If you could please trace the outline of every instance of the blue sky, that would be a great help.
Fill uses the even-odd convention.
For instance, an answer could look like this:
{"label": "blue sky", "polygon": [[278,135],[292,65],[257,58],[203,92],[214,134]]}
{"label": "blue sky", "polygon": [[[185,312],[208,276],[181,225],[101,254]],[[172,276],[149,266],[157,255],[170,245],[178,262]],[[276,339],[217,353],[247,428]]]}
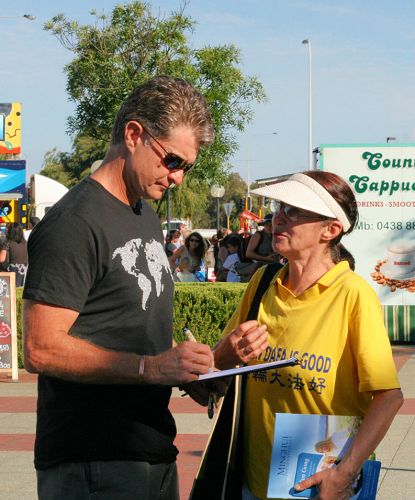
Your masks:
{"label": "blue sky", "polygon": [[[415,2],[408,0],[383,1],[363,0],[336,1],[331,0],[190,0],[185,12],[198,22],[190,43],[195,47],[233,43],[242,51],[242,68],[245,74],[257,76],[266,88],[268,103],[254,106],[255,117],[243,134],[237,134],[240,149],[230,162],[245,180],[263,178],[307,169],[308,124],[308,48],[300,42],[307,37],[311,40],[313,77],[313,144],[383,143],[389,135],[397,138],[397,143],[415,142],[415,33],[413,26],[415,15]],[[59,12],[82,23],[93,22],[90,12],[92,8],[109,13],[114,5],[121,3],[109,0],[33,1],[25,0],[12,2],[0,0],[0,31],[1,37],[0,102],[20,101],[23,105],[22,122],[22,158],[27,160],[30,174],[41,170],[45,152],[55,147],[62,151],[71,151],[71,140],[66,131],[66,120],[75,107],[67,98],[64,67],[72,55],[49,33],[42,29],[43,23]],[[151,1],[154,10],[166,13],[180,6],[177,0]],[[19,16],[30,13],[38,18],[34,21],[29,21]]]}

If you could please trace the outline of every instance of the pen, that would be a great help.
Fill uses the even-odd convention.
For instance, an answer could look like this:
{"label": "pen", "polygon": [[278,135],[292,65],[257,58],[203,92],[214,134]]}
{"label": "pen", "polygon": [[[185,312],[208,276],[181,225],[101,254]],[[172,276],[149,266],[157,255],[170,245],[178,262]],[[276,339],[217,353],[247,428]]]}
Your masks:
{"label": "pen", "polygon": [[197,342],[196,339],[189,328],[188,327],[184,327],[183,330],[183,332],[187,340],[193,342]]}
{"label": "pen", "polygon": [[[209,419],[212,419],[214,415],[214,409],[217,405],[217,397],[216,393],[212,392],[209,392],[208,399],[208,415]],[[183,329],[183,332],[187,340],[193,342],[197,342],[196,338],[194,336],[189,328],[185,326]],[[212,371],[212,368],[209,368],[209,371]]]}

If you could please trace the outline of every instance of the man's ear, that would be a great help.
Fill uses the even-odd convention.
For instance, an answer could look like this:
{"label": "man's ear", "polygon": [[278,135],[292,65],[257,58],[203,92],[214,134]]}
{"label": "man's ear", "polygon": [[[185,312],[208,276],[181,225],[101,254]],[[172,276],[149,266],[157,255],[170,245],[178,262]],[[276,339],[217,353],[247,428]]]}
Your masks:
{"label": "man's ear", "polygon": [[134,120],[131,120],[126,123],[124,131],[124,138],[126,146],[129,150],[134,149],[137,145],[141,137],[144,132],[142,125],[138,122]]}
{"label": "man's ear", "polygon": [[322,235],[322,239],[327,242],[332,240],[336,238],[340,235],[343,229],[342,225],[339,221],[335,220],[333,221],[329,221],[324,227],[324,229]]}

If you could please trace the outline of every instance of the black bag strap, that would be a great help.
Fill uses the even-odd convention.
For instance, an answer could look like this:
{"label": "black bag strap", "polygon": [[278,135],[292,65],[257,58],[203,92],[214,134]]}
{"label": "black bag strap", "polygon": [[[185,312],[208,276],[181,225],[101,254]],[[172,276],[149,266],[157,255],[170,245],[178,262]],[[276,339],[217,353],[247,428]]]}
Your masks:
{"label": "black bag strap", "polygon": [[[234,421],[233,430],[233,436],[231,440],[231,446],[229,460],[226,471],[224,488],[221,498],[227,500],[240,500],[241,496],[243,481],[243,444],[241,436],[241,431],[243,423],[243,414],[241,413],[242,397],[246,381],[246,376],[239,376],[234,378],[231,389],[233,392],[232,396],[233,400],[233,417]],[[253,320],[257,319],[260,304],[263,296],[270,284],[277,271],[283,267],[281,263],[273,263],[266,266],[263,274],[259,282],[253,299],[248,312],[246,320]]]}
{"label": "black bag strap", "polygon": [[[189,500],[241,500],[243,477],[243,466],[242,462],[243,452],[240,431],[242,420],[241,408],[242,402],[241,394],[244,386],[244,376],[233,377],[227,393],[222,402],[220,412],[215,423],[214,430],[207,445],[197,477],[194,482]],[[273,277],[283,265],[276,263],[267,265],[259,283],[249,310],[246,320],[257,318],[260,304],[263,295],[268,288]]]}
{"label": "black bag strap", "polygon": [[270,284],[277,271],[283,267],[281,263],[274,263],[267,265],[256,290],[255,294],[248,313],[246,320],[252,320],[257,318],[260,304],[263,296]]}

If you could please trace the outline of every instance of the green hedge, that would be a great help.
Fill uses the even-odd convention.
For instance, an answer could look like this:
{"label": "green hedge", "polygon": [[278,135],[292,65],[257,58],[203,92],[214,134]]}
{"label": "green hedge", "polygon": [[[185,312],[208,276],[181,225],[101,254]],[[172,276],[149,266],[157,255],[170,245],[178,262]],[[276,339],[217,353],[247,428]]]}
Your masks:
{"label": "green hedge", "polygon": [[178,283],[175,287],[174,322],[174,337],[177,342],[184,340],[183,331],[183,327],[188,326],[198,341],[205,343],[212,346],[216,344],[219,338],[221,333],[239,302],[246,287],[246,284],[236,283]]}
{"label": "green hedge", "polygon": [[[214,346],[217,342],[221,333],[236,307],[246,287],[246,284],[234,283],[175,283],[174,319],[174,337],[177,342],[184,340],[183,331],[184,326],[189,327],[199,341]],[[22,288],[17,288],[17,302],[18,359],[19,368],[23,368],[22,339]]]}

